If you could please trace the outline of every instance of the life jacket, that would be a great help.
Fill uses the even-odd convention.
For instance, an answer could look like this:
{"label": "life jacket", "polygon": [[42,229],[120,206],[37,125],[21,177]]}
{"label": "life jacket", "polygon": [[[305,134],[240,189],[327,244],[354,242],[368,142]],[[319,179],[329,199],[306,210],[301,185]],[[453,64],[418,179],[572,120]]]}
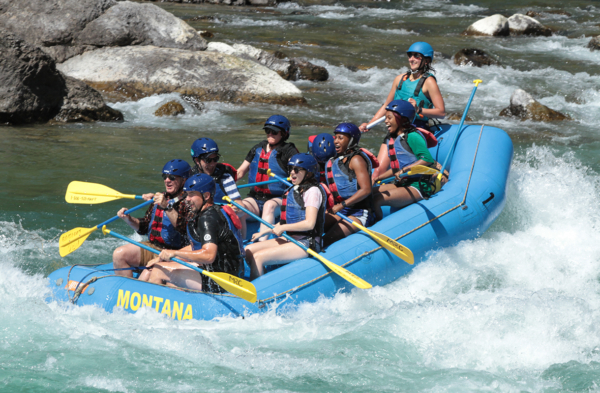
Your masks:
{"label": "life jacket", "polygon": [[316,237],[321,237],[325,231],[325,219],[327,204],[327,194],[324,188],[320,185],[313,184],[306,187],[290,187],[286,192],[283,197],[281,208],[280,224],[291,224],[303,221],[306,217],[306,211],[303,195],[308,189],[317,186],[322,195],[322,200],[321,205],[318,210],[317,219],[315,226],[312,230],[299,232],[286,232],[290,235],[299,235],[311,238],[311,249]]}
{"label": "life jacket", "polygon": [[148,238],[151,243],[156,244],[169,249],[180,249],[184,247],[185,238],[176,230],[176,226],[171,222],[163,209],[158,207],[158,205],[154,205],[153,208],[150,223],[150,228],[148,232]]}
{"label": "life jacket", "polygon": [[[412,164],[418,160],[410,148],[405,139],[399,137],[395,138],[390,136],[388,140],[388,155],[390,159],[390,167],[395,175],[402,167]],[[425,141],[428,148],[433,147],[437,145],[437,140],[431,132],[420,128],[414,128],[412,132],[417,132]]]}
{"label": "life jacket", "polygon": [[[266,153],[266,140],[256,149],[254,158],[250,164],[249,177],[249,183],[263,182],[271,180],[266,171],[269,169],[275,174],[283,178],[287,178],[288,174],[286,169],[287,163],[281,162],[281,150],[290,146],[287,142]],[[249,194],[252,198],[256,197],[269,199],[283,195],[287,186],[281,182],[276,182],[262,186],[254,186]]]}
{"label": "life jacket", "polygon": [[216,203],[227,203],[223,199],[224,196],[228,196],[227,192],[224,187],[223,183],[225,179],[226,175],[230,175],[235,182],[237,179],[237,171],[234,167],[229,164],[225,163],[218,163],[213,173],[212,177],[216,184],[216,188],[215,192],[214,201]]}
{"label": "life jacket", "polygon": [[[409,81],[410,72],[406,72],[401,79],[398,85],[394,96],[394,100],[403,100],[408,101],[409,98],[413,98],[416,102],[418,107],[430,109],[434,107],[433,104],[427,96],[422,92],[422,88],[427,78],[431,77],[436,78],[430,73],[424,73],[417,81]],[[423,115],[418,115],[420,120],[426,122],[430,119]]]}
{"label": "life jacket", "polygon": [[[356,155],[359,155],[366,161],[368,173],[371,173],[372,169],[378,167],[379,163],[374,155],[365,149],[355,147],[347,154],[332,158],[327,162],[326,169],[326,178],[327,186],[331,193],[335,203],[340,203],[349,198],[357,192],[359,188],[355,173],[350,168],[351,159]],[[368,197],[352,205],[351,208],[362,209],[371,209],[372,205],[372,195],[369,195]],[[344,160],[347,156],[348,158],[344,163]]]}

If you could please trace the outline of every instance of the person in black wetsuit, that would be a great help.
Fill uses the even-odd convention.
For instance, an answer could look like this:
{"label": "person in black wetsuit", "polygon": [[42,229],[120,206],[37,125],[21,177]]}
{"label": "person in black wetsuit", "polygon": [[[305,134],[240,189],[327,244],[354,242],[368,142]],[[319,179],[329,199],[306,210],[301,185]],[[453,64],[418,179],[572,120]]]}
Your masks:
{"label": "person in black wetsuit", "polygon": [[149,270],[144,271],[139,279],[153,283],[187,288],[209,292],[221,292],[222,290],[214,281],[202,274],[170,260],[174,257],[180,258],[205,270],[212,272],[223,272],[237,276],[241,266],[244,251],[240,233],[241,225],[237,216],[231,208],[215,206],[213,200],[216,187],[214,180],[206,174],[198,174],[191,177],[186,181],[184,189],[187,193],[187,200],[191,206],[191,216],[188,222],[187,233],[191,245],[179,250],[165,250],[156,258],[148,263]]}

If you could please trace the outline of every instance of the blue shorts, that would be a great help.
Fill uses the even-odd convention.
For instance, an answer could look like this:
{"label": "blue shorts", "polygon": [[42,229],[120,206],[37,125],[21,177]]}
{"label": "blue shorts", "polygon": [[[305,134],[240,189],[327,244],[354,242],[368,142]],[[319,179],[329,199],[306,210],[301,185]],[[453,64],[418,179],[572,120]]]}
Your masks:
{"label": "blue shorts", "polygon": [[373,225],[375,221],[375,214],[367,209],[357,209],[346,207],[339,212],[349,217],[356,217],[360,221],[363,226],[367,227]]}

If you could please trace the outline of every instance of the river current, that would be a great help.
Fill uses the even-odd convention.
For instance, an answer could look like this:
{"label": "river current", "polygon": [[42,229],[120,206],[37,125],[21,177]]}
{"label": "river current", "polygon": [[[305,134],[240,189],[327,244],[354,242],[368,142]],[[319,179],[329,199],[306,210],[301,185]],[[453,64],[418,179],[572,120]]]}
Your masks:
{"label": "river current", "polygon": [[[187,114],[176,118],[155,118],[153,111],[178,95],[151,96],[136,102],[110,103],[125,114],[125,122],[0,128],[0,317],[0,391],[180,392],[201,391],[407,391],[459,392],[472,391],[600,391],[600,53],[585,48],[591,36],[600,34],[600,4],[596,1],[547,2],[531,0],[497,2],[486,0],[468,2],[423,0],[384,2],[341,2],[329,5],[304,5],[292,2],[264,8],[155,3],[186,20],[200,15],[213,18],[189,22],[195,28],[215,32],[214,41],[245,43],[303,58],[329,69],[329,82],[295,82],[308,99],[308,107],[291,107],[257,104],[207,103],[202,113],[185,104]],[[444,58],[433,64],[449,112],[463,112],[475,79],[482,79],[469,113],[475,123],[506,129],[515,146],[506,206],[499,218],[481,238],[434,252],[408,275],[387,286],[355,291],[302,306],[291,314],[279,315],[275,310],[241,319],[224,318],[217,321],[173,321],[147,309],[130,314],[44,301],[49,292],[45,276],[56,269],[77,263],[107,263],[119,241],[94,232],[77,251],[63,259],[58,255],[58,236],[74,227],[92,227],[134,203],[126,200],[98,205],[68,205],[64,200],[65,187],[73,180],[101,183],[128,194],[161,190],[160,168],[171,158],[189,158],[189,147],[195,138],[206,136],[216,139],[227,162],[238,166],[251,146],[263,138],[262,124],[271,113],[287,115],[292,123],[292,140],[304,152],[308,135],[331,131],[339,121],[366,122],[384,100],[394,76],[406,67],[405,49],[415,40],[429,41],[437,51],[450,55],[463,48],[483,48],[503,65],[481,68],[461,67]],[[459,35],[472,22],[497,12],[509,16],[529,11],[566,11],[570,16],[545,12],[538,20],[557,31],[552,37],[476,38]],[[498,116],[516,88],[523,88],[544,104],[574,118],[558,124],[523,121]],[[381,127],[363,136],[362,144],[376,152],[385,132]],[[139,239],[124,223],[115,223],[114,230]]]}

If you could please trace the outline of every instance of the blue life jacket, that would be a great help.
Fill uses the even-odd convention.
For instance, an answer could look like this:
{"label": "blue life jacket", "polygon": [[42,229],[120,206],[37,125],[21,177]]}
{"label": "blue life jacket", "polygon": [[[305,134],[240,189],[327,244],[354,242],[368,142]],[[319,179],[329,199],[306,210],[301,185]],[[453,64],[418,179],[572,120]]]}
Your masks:
{"label": "blue life jacket", "polygon": [[[400,169],[417,161],[418,159],[410,147],[405,139],[398,136],[394,138],[390,136],[388,140],[387,149],[388,147],[388,155],[390,159],[390,166],[392,169],[394,174],[400,170]],[[420,131],[415,129],[415,130],[410,132],[416,132],[427,142],[424,135]]]}
{"label": "blue life jacket", "polygon": [[[303,221],[306,219],[306,209],[303,197],[303,193],[297,189],[300,187],[290,187],[284,195],[281,208],[280,224],[291,224]],[[306,190],[317,186],[322,195],[322,203],[318,210],[317,220],[313,229],[308,231],[296,232],[286,232],[290,235],[298,235],[310,237],[313,241],[317,237],[321,237],[325,231],[325,223],[327,196],[325,191],[321,185],[308,185],[303,188]]]}
{"label": "blue life jacket", "polygon": [[[249,183],[253,183],[267,181],[272,179],[267,174],[268,168],[275,174],[286,179],[288,175],[286,166],[282,164],[278,158],[281,153],[281,148],[288,144],[285,143],[266,153],[266,142],[256,149],[254,157],[250,164],[249,175]],[[249,195],[252,197],[258,196],[268,199],[281,196],[285,191],[287,186],[281,182],[276,182],[263,186],[257,186],[253,187]]]}
{"label": "blue life jacket", "polygon": [[175,225],[172,224],[167,215],[163,209],[158,209],[158,205],[154,205],[152,212],[148,234],[148,238],[151,243],[160,245],[165,248],[172,249],[179,249],[184,247],[184,238],[176,229]]}
{"label": "blue life jacket", "polygon": [[[399,83],[394,96],[394,100],[401,100],[408,101],[409,98],[413,98],[416,102],[418,107],[430,109],[434,107],[433,104],[427,96],[422,92],[422,88],[427,78],[431,77],[435,78],[431,73],[425,73],[418,79],[412,82],[409,78],[409,73],[406,73]],[[428,118],[423,115],[423,117],[417,116],[417,119],[423,122],[427,122]]]}
{"label": "blue life jacket", "polygon": [[[353,157],[358,154],[366,161],[368,173],[372,173],[372,164],[370,158],[359,149],[353,149],[349,154],[330,159],[327,163],[326,168],[326,177],[327,185],[333,196],[335,203],[340,203],[354,195],[359,189],[355,172],[350,169],[350,163]],[[348,207],[357,209],[370,209],[372,206],[372,194],[368,197]],[[345,164],[343,160],[348,157]]]}

